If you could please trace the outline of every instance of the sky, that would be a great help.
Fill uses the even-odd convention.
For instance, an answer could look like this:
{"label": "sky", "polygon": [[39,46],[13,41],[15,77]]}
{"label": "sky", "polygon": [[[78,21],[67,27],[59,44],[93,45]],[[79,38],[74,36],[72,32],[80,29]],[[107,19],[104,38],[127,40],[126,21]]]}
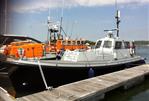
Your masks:
{"label": "sky", "polygon": [[115,0],[10,0],[11,9],[9,19],[8,21],[9,25],[9,29],[8,33],[13,34],[22,35],[26,35],[35,38],[39,40],[44,41],[47,39],[48,28],[47,23],[48,16],[50,16],[53,21],[60,21],[61,16],[63,16],[63,28],[67,34],[69,36],[74,39],[77,38],[83,38],[88,40],[95,41],[100,38],[104,37],[107,34],[103,31],[107,29],[112,29],[116,27],[115,21],[115,17],[116,9],[119,9],[121,12],[120,33],[120,37],[124,39],[125,40],[149,40],[149,0],[117,0],[117,8],[115,4]]}

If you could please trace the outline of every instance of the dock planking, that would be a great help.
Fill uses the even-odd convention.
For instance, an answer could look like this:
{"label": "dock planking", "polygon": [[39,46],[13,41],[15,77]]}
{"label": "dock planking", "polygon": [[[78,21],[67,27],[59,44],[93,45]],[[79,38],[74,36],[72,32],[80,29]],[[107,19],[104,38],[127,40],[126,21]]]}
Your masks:
{"label": "dock planking", "polygon": [[102,99],[106,93],[110,91],[120,87],[124,87],[124,89],[126,89],[130,87],[143,80],[144,78],[144,76],[149,75],[149,64],[144,64],[146,65],[142,65],[127,69],[111,73],[95,77],[68,84],[58,87],[50,91],[45,91],[37,93],[19,98],[16,99],[16,101],[99,101],[99,99]]}

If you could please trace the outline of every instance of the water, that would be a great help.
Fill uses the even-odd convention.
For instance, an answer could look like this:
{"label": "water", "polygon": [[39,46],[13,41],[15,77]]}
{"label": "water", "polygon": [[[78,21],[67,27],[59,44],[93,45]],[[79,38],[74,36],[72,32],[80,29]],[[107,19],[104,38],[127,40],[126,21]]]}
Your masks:
{"label": "water", "polygon": [[149,63],[149,46],[140,46],[142,47],[137,47],[136,50],[137,50],[136,53],[141,56],[145,58],[146,58],[146,63]]}
{"label": "water", "polygon": [[[149,101],[149,77],[147,77],[145,81],[142,83],[134,87],[127,90],[123,90],[122,88],[119,88],[106,94],[105,99],[102,101]],[[149,46],[140,46],[142,47],[137,47],[137,52],[135,52],[141,56],[146,58],[146,63],[149,63]]]}

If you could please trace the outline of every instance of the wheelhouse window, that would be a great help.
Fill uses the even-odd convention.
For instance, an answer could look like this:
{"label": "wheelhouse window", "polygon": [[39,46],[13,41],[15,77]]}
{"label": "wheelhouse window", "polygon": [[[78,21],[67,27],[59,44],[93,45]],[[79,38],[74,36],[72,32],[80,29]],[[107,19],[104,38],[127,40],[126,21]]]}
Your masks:
{"label": "wheelhouse window", "polygon": [[130,46],[130,43],[127,41],[125,43],[124,41],[124,46],[127,50]]}
{"label": "wheelhouse window", "polygon": [[75,45],[76,43],[76,41],[72,41],[72,44]]}
{"label": "wheelhouse window", "polygon": [[102,47],[107,48],[111,48],[112,46],[112,41],[104,41],[104,46]]}
{"label": "wheelhouse window", "polygon": [[61,42],[64,44],[62,45],[66,45],[66,41]]}
{"label": "wheelhouse window", "polygon": [[81,44],[80,41],[77,41],[77,45],[80,45]]}
{"label": "wheelhouse window", "polygon": [[71,45],[71,41],[68,41],[68,45]]}
{"label": "wheelhouse window", "polygon": [[81,41],[82,46],[85,42],[83,41]]}
{"label": "wheelhouse window", "polygon": [[98,41],[95,47],[96,48],[100,48],[102,41]]}
{"label": "wheelhouse window", "polygon": [[117,41],[115,44],[115,49],[121,49],[122,47],[122,42],[121,41]]}

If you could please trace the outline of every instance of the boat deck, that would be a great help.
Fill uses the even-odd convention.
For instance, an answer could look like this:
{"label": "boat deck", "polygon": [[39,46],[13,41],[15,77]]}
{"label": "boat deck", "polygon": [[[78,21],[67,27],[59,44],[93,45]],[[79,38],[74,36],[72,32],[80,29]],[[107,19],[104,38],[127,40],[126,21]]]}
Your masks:
{"label": "boat deck", "polygon": [[76,82],[61,86],[50,91],[45,91],[30,95],[15,99],[17,100],[15,101],[99,101],[99,99],[102,99],[106,93],[110,91],[120,87],[124,87],[126,89],[144,80],[145,76],[148,76],[149,74],[149,64],[144,64],[146,65],[142,65],[127,69],[116,72],[111,73],[84,80]]}

